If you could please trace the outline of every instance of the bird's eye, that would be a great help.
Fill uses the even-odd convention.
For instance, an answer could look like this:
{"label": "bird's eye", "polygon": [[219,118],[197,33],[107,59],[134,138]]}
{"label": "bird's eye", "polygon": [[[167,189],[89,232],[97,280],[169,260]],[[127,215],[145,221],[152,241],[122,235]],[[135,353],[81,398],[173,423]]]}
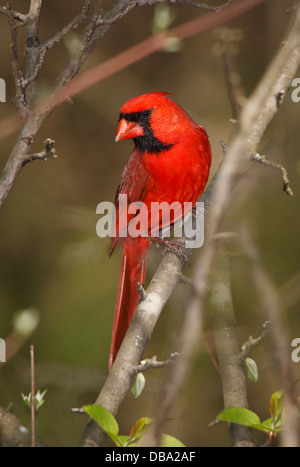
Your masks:
{"label": "bird's eye", "polygon": [[142,112],[142,116],[145,118],[148,118],[150,116],[151,112],[150,110],[145,110]]}

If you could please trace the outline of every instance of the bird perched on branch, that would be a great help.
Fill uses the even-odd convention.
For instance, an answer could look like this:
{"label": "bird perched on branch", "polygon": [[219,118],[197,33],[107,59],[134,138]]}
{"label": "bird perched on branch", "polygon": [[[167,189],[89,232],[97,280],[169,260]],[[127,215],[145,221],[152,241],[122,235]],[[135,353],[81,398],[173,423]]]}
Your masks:
{"label": "bird perched on branch", "polygon": [[[211,161],[211,149],[206,131],[194,122],[188,114],[165,93],[159,92],[152,92],[131,99],[124,104],[120,111],[119,123],[115,141],[133,139],[135,147],[123,172],[115,200],[116,217],[115,222],[116,229],[112,239],[111,254],[117,243],[121,242],[122,252],[122,260],[109,361],[109,368],[111,368],[134,313],[140,297],[137,287],[138,282],[144,284],[146,267],[146,256],[152,240],[162,229],[171,225],[182,217],[182,210],[184,203],[190,203],[191,209],[200,197],[207,183]],[[169,217],[161,214],[151,219],[155,206],[163,202],[176,206]]]}

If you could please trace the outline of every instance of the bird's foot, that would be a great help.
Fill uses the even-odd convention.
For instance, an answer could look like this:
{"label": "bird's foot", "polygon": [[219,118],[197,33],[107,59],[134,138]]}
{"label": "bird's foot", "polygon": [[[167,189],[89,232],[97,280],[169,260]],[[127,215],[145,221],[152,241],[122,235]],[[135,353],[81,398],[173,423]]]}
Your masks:
{"label": "bird's foot", "polygon": [[164,255],[169,252],[171,252],[178,256],[183,262],[190,262],[190,256],[187,251],[184,243],[182,242],[177,241],[173,240],[168,240],[164,238],[156,238],[154,239],[160,247],[161,249],[162,254]]}

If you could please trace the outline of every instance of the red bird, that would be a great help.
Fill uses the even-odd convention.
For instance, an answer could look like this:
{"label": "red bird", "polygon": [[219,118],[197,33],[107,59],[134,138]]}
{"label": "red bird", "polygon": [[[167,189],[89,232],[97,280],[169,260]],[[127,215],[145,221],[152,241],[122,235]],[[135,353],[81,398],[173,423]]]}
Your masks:
{"label": "red bird", "polygon": [[[133,138],[135,147],[123,172],[115,198],[116,218],[116,231],[112,241],[111,254],[117,242],[121,241],[122,251],[122,261],[109,362],[109,369],[113,363],[137,306],[140,296],[137,290],[137,282],[145,283],[146,256],[153,237],[153,230],[158,233],[167,224],[171,225],[182,217],[182,209],[178,212],[174,211],[173,215],[166,220],[160,216],[155,226],[150,222],[152,202],[166,202],[171,204],[177,200],[183,208],[184,202],[190,202],[193,207],[203,192],[208,179],[211,160],[211,149],[206,131],[194,122],[188,114],[165,93],[159,92],[152,92],[131,99],[124,104],[120,111],[119,123],[115,141]],[[147,221],[139,223],[144,226],[138,236],[134,237],[126,234],[133,224],[139,211],[138,202],[143,202],[148,209]],[[137,203],[137,213],[127,213],[128,206],[133,203]],[[127,195],[126,203],[121,202],[121,195]]]}

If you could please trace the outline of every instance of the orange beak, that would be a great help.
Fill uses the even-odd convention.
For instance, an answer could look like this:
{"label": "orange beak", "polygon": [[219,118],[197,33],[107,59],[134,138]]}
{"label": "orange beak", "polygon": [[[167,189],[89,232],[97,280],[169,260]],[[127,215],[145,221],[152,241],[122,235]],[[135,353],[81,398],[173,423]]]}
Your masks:
{"label": "orange beak", "polygon": [[143,135],[145,133],[144,132],[143,128],[136,123],[134,122],[128,122],[123,117],[119,123],[116,135],[115,141],[118,142],[118,141],[132,138]]}

